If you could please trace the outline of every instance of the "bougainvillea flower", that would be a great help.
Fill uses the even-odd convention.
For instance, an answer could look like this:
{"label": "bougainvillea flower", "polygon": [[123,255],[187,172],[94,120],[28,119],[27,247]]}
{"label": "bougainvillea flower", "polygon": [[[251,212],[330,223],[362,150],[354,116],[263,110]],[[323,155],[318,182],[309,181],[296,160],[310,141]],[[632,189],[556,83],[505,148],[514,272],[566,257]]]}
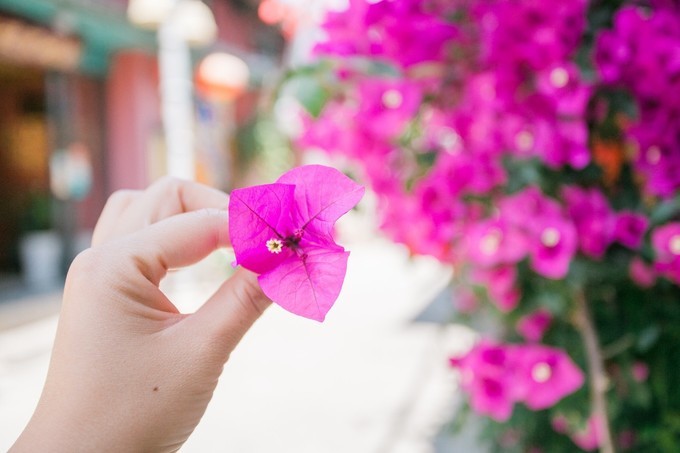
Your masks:
{"label": "bougainvillea flower", "polygon": [[602,258],[608,248],[614,239],[616,218],[609,205],[608,201],[602,192],[596,189],[587,189],[576,186],[565,186],[562,191],[569,215],[577,231],[580,250],[586,255],[597,259]]}
{"label": "bougainvillea flower", "polygon": [[509,265],[503,265],[492,268],[478,268],[474,269],[470,276],[471,280],[475,283],[482,286],[486,289],[490,301],[495,304],[498,309],[506,313],[512,311],[518,304],[521,298],[521,293],[516,283],[517,279],[517,271],[516,267]]}
{"label": "bougainvillea flower", "polygon": [[558,349],[537,344],[516,345],[512,353],[518,369],[514,387],[518,393],[517,398],[525,403],[532,410],[544,409],[552,406],[564,397],[579,389],[584,384],[584,374],[564,351]]}
{"label": "bougainvillea flower", "polygon": [[344,280],[349,253],[334,242],[332,235],[333,224],[360,201],[364,193],[364,188],[333,168],[317,165],[310,165],[296,168],[284,174],[273,184],[261,185],[232,191],[229,206],[229,231],[236,258],[236,264],[259,274],[258,280],[263,291],[268,297],[288,311],[318,321],[323,321],[339,294]]}
{"label": "bougainvillea flower", "polygon": [[655,261],[654,266],[656,271],[665,276],[674,282],[680,283],[680,222],[671,222],[654,230],[652,234],[652,243],[655,254]]}
{"label": "bougainvillea flower", "polygon": [[362,80],[358,87],[357,97],[360,101],[360,108],[355,120],[360,127],[370,136],[388,140],[399,136],[404,130],[407,123],[417,112],[422,102],[422,94],[418,84],[384,78],[367,78]]}
{"label": "bougainvillea flower", "polygon": [[654,268],[639,257],[633,257],[629,266],[629,276],[636,284],[642,288],[651,288],[656,282],[657,276]]}
{"label": "bougainvillea flower", "polygon": [[461,376],[461,386],[470,396],[470,404],[475,412],[489,416],[497,421],[505,421],[510,417],[514,404],[511,388],[511,373],[507,372],[510,367],[507,349],[506,345],[498,345],[488,341],[481,341],[463,356],[459,358],[451,358],[451,365],[459,369]]}
{"label": "bougainvillea flower", "polygon": [[636,250],[640,248],[649,223],[648,219],[644,215],[629,211],[621,211],[617,216],[615,226],[615,237],[616,241],[625,246],[634,250]]}
{"label": "bougainvillea flower", "polygon": [[526,315],[519,319],[516,328],[517,332],[521,335],[528,341],[533,342],[537,342],[541,340],[546,330],[550,327],[553,318],[550,311],[542,308]]}
{"label": "bougainvillea flower", "polygon": [[472,262],[480,266],[494,266],[503,263],[516,263],[526,256],[528,246],[526,238],[517,229],[511,227],[501,220],[489,220],[479,222],[471,226],[467,238],[467,254]]}
{"label": "bougainvillea flower", "polygon": [[481,414],[485,414],[498,421],[504,421],[510,417],[515,402],[524,402],[531,410],[538,410],[550,407],[582,386],[584,381],[584,375],[565,352],[559,349],[536,344],[496,344],[490,341],[482,340],[463,356],[449,360],[451,364],[461,372],[461,388],[469,395],[471,408]]}
{"label": "bougainvillea flower", "polygon": [[565,277],[577,248],[577,236],[576,231],[572,223],[565,219],[560,217],[555,217],[551,219],[545,219],[544,222],[537,231],[537,237],[532,244],[531,254],[531,268],[539,274],[552,279],[560,279]]}
{"label": "bougainvillea flower", "polygon": [[671,261],[677,259],[680,255],[680,222],[672,222],[655,229],[652,234],[652,244],[658,261],[665,262]]}
{"label": "bougainvillea flower", "polygon": [[570,436],[573,442],[580,448],[585,451],[593,451],[597,449],[601,446],[603,438],[604,420],[600,417],[593,414],[588,419],[584,428],[575,432]]}

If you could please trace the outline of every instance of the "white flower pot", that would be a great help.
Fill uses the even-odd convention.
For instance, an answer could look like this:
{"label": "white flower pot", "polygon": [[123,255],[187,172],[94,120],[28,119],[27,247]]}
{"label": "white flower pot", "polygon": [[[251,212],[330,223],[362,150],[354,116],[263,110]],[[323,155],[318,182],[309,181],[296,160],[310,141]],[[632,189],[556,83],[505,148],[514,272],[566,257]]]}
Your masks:
{"label": "white flower pot", "polygon": [[39,231],[28,233],[21,238],[19,245],[19,250],[23,281],[29,289],[42,290],[54,288],[60,286],[63,282],[62,267],[62,258],[63,250],[61,238],[57,232],[48,230],[49,231]]}

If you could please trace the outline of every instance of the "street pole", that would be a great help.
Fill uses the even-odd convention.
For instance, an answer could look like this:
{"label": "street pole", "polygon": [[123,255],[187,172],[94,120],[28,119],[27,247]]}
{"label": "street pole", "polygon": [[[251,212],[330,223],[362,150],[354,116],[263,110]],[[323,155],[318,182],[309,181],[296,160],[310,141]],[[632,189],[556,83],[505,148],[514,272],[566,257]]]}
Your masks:
{"label": "street pole", "polygon": [[165,137],[167,174],[179,178],[189,180],[195,179],[194,126],[191,60],[189,46],[177,25],[176,7],[162,23],[158,32],[161,111]]}

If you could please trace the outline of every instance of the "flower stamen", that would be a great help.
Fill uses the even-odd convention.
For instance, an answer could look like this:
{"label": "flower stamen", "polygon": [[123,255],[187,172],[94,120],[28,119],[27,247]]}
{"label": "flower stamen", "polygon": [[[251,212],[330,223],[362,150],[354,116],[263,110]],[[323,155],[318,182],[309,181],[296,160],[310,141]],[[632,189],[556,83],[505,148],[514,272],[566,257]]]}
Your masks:
{"label": "flower stamen", "polygon": [[531,373],[532,379],[538,383],[543,383],[547,382],[550,378],[552,374],[551,366],[544,362],[539,362],[532,368]]}
{"label": "flower stamen", "polygon": [[268,251],[274,254],[278,254],[282,252],[283,247],[283,243],[280,239],[274,238],[267,240],[266,245]]}
{"label": "flower stamen", "polygon": [[483,237],[480,242],[480,251],[485,255],[489,256],[497,253],[502,239],[502,232],[498,229],[493,229]]}
{"label": "flower stamen", "polygon": [[394,89],[390,89],[383,93],[382,100],[383,105],[387,108],[392,109],[397,109],[402,105],[403,101],[403,96],[398,90]]}
{"label": "flower stamen", "polygon": [[560,234],[558,230],[552,227],[547,227],[549,228],[544,229],[541,235],[541,241],[544,246],[549,247],[555,247],[559,243],[560,239]]}
{"label": "flower stamen", "polygon": [[676,255],[680,255],[680,234],[677,234],[672,236],[669,242],[669,248],[672,254],[678,256]]}

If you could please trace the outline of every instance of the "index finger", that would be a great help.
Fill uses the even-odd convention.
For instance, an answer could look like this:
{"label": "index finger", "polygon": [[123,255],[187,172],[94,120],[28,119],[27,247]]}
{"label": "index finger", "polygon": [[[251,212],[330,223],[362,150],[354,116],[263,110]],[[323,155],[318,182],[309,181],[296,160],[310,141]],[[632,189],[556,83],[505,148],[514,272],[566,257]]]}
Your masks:
{"label": "index finger", "polygon": [[216,209],[203,209],[172,216],[131,235],[120,242],[117,248],[121,253],[127,253],[132,260],[134,266],[149,280],[157,286],[169,269],[180,268],[196,263],[216,249],[230,245],[228,230],[228,212]]}
{"label": "index finger", "polygon": [[[229,202],[229,196],[225,193],[213,188],[197,183],[170,177],[164,177],[154,183],[144,191],[118,191],[111,196],[95,228],[92,244],[97,245],[133,232],[177,214],[209,208],[226,209]],[[125,199],[127,203],[120,203],[120,199]]]}

